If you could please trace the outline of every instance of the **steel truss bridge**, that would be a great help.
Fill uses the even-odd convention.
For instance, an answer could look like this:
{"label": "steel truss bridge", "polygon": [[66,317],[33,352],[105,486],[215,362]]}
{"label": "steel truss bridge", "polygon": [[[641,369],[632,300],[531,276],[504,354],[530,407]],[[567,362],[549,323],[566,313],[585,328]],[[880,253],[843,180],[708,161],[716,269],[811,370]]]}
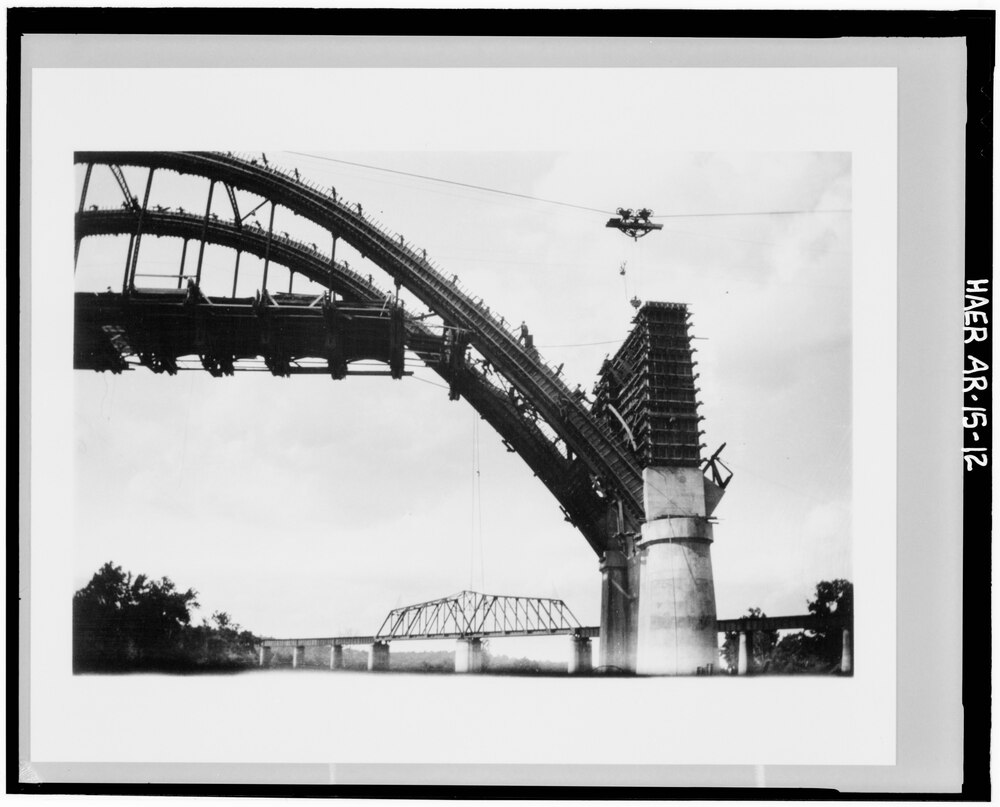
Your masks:
{"label": "steel truss bridge", "polygon": [[[389,669],[387,645],[390,641],[451,639],[463,642],[494,638],[540,636],[570,636],[574,643],[574,653],[590,655],[590,640],[601,636],[598,626],[582,626],[562,600],[553,599],[483,594],[471,591],[463,591],[456,595],[390,610],[376,634],[307,638],[262,639],[259,648],[262,667],[270,661],[270,655],[275,649],[293,650],[292,665],[297,668],[304,660],[306,648],[329,647],[331,651],[330,667],[335,670],[343,665],[341,653],[343,647],[364,645],[383,648],[381,669]],[[853,626],[852,617],[834,613],[827,615],[806,614],[771,617],[745,617],[715,620],[716,633],[734,633],[739,636],[737,670],[741,675],[753,672],[753,648],[758,633],[781,630],[842,631],[842,654],[840,672],[851,672],[853,667],[851,633]],[[591,672],[590,661],[580,666],[577,655],[569,671]]]}
{"label": "steel truss bridge", "polygon": [[382,642],[393,639],[482,638],[510,636],[557,635],[576,634],[582,627],[563,600],[481,594],[472,591],[463,591],[458,595],[391,610],[375,637]]}
{"label": "steel truss bridge", "polygon": [[463,591],[456,595],[390,610],[376,634],[299,639],[295,638],[262,640],[262,645],[268,647],[311,647],[341,645],[365,645],[396,640],[478,639],[487,638],[572,635],[582,638],[597,638],[600,628],[582,626],[565,603],[558,599],[483,594],[471,591]]}
{"label": "steel truss bridge", "polygon": [[[394,610],[386,618],[377,634],[306,638],[270,638],[261,640],[264,646],[275,647],[350,645],[368,645],[382,641],[410,639],[483,638],[513,636],[570,635],[586,638],[599,638],[599,626],[556,626],[552,622],[541,628],[542,622],[536,622],[534,627],[498,631],[490,630],[462,632],[458,630],[440,634],[417,631],[413,633],[402,632],[394,634],[383,632],[394,615],[455,600],[457,596]],[[854,626],[852,618],[837,615],[821,616],[810,614],[770,617],[742,617],[716,620],[716,632],[721,633],[743,633],[750,634],[778,630],[824,631],[850,629]],[[511,599],[559,603],[569,610],[560,600],[540,600],[536,598],[523,598],[506,597],[497,599]],[[491,595],[462,592],[474,597],[488,599]]]}
{"label": "steel truss bridge", "polygon": [[[375,222],[363,209],[294,174],[227,152],[76,152],[75,161],[87,167],[76,223],[77,255],[81,239],[109,235],[130,236],[121,292],[76,293],[75,368],[118,373],[138,364],[156,372],[176,373],[180,357],[197,356],[203,369],[219,377],[243,369],[241,359],[262,357],[267,370],[278,376],[320,372],[338,379],[354,373],[349,363],[362,359],[385,361],[393,378],[404,376],[404,353],[409,350],[448,383],[451,399],[465,398],[554,495],[568,521],[578,528],[598,555],[615,546],[616,535],[636,531],[644,513],[640,464],[622,436],[596,417],[539,354],[417,247]],[[143,237],[175,237],[199,246],[194,275],[177,274],[177,289],[151,289],[135,285]],[[208,179],[208,201],[203,215],[149,207],[150,190],[158,170]],[[439,334],[403,308],[395,298],[335,257],[337,241],[346,242],[420,300],[445,325]],[[228,247],[234,254],[233,293],[230,297],[208,296],[201,291],[205,245]],[[274,209],[279,206],[326,229],[332,237],[330,254],[274,231]],[[95,166],[111,169],[125,199],[118,209],[87,208],[87,189]],[[271,262],[324,287],[320,295],[281,293],[267,285]],[[253,297],[235,297],[240,258],[245,253],[264,259],[263,284]],[[269,203],[269,228],[246,224],[235,191],[252,193]],[[142,201],[129,189],[121,166],[149,169]],[[217,187],[228,196],[233,219],[224,220],[211,213],[211,199]],[[469,354],[471,347],[495,370],[493,376]]]}

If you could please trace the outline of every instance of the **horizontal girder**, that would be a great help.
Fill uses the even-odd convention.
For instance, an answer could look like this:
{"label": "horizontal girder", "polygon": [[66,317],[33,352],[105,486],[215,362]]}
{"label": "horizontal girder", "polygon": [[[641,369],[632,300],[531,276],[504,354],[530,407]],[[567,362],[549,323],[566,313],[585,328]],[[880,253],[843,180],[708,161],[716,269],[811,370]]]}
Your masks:
{"label": "horizontal girder", "polygon": [[[806,614],[772,617],[747,617],[715,620],[717,633],[781,630],[798,630],[825,631],[852,627],[852,621],[849,617],[836,615],[822,616]],[[386,639],[375,635],[361,636],[343,636],[308,638],[263,639],[260,644],[266,647],[309,647],[343,645],[369,645]],[[581,627],[519,633],[503,632],[484,632],[478,636],[482,638],[499,638],[516,635],[572,635],[584,638],[600,638],[600,629],[596,626],[579,626]],[[395,636],[394,639],[466,638],[456,633],[445,636]]]}
{"label": "horizontal girder", "polygon": [[[179,358],[199,356],[205,369],[216,376],[233,374],[239,361],[261,357],[275,376],[325,370],[305,364],[309,360],[325,361],[333,377],[344,377],[347,363],[368,359],[387,363],[394,378],[403,374],[403,325],[399,310],[374,303],[334,304],[328,296],[277,294],[272,298],[201,298],[193,288],[185,290],[138,290],[129,295],[114,293],[77,293],[75,303],[74,368],[118,372],[126,369],[126,357],[134,356],[156,372],[176,373]],[[445,347],[442,336],[418,335],[410,341],[425,354],[441,353]]]}

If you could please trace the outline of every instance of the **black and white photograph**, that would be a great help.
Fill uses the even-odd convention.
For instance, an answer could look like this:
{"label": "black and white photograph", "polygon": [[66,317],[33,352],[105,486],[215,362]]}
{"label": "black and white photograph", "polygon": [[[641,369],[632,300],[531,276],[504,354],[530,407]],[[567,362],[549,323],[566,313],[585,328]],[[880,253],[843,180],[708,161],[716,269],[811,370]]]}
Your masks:
{"label": "black and white photograph", "polygon": [[[296,153],[79,152],[74,352],[77,467],[74,660],[76,671],[274,666],[502,673],[852,674],[850,154],[665,154],[627,148],[624,154],[535,153],[314,155]],[[714,532],[726,541],[713,568]]]}
{"label": "black and white photograph", "polygon": [[[863,66],[605,66],[610,57],[540,66],[420,67],[405,41],[383,47],[339,38],[345,63],[318,67],[253,65],[53,66],[32,71],[30,237],[32,370],[30,593],[31,772],[56,762],[94,766],[130,780],[209,781],[183,766],[225,766],[236,782],[347,784],[573,784],[721,786],[822,786],[843,771],[897,765],[898,701],[899,488],[897,382],[905,368],[896,328],[911,315],[899,306],[898,69],[875,61]],[[72,279],[45,291],[39,273],[72,264]],[[955,636],[941,635],[941,658],[957,662]],[[115,731],[125,720],[162,730]],[[125,43],[139,63],[143,37]],[[705,779],[698,765],[728,770]]]}

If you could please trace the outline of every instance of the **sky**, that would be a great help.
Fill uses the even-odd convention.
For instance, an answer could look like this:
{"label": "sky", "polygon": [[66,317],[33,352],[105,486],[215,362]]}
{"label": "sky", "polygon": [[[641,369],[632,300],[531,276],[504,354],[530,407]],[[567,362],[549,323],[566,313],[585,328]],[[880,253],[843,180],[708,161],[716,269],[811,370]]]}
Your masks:
{"label": "sky", "polygon": [[[707,451],[726,443],[723,459],[735,473],[717,515],[712,552],[718,617],[736,617],[754,605],[773,615],[803,613],[818,580],[851,576],[851,228],[851,159],[848,153],[660,153],[623,142],[620,152],[267,152],[269,161],[330,186],[418,247],[510,323],[526,320],[545,359],[563,367],[568,384],[592,387],[602,359],[621,345],[634,312],[628,298],[688,303],[691,308]],[[75,587],[79,589],[106,560],[199,591],[199,619],[221,609],[262,636],[324,636],[375,631],[389,609],[467,590],[564,599],[582,624],[597,625],[601,586],[597,555],[563,518],[554,498],[465,401],[451,402],[434,372],[416,365],[412,377],[280,378],[257,372],[217,380],[202,371],[161,377],[143,369],[121,375],[75,372]],[[84,240],[75,277],[77,290],[119,289],[128,238],[101,237]],[[208,180],[157,172],[149,203],[204,211]],[[665,228],[636,242],[603,224],[618,206],[651,208]],[[178,240],[145,238],[138,272],[176,274],[182,249]],[[202,283],[208,294],[229,293],[234,254],[207,248]],[[108,168],[95,166],[86,203],[117,207],[122,199]],[[279,209],[275,228],[329,250],[329,234]],[[585,210],[349,165],[342,160],[593,208]],[[336,254],[388,289],[390,279],[341,242]],[[251,294],[260,280],[260,262],[242,258],[239,294]],[[506,639],[497,652],[548,652],[543,639],[524,649]],[[146,171],[125,169],[132,190],[141,197]],[[225,194],[215,193],[212,209],[223,219],[231,216]],[[287,273],[271,271],[270,289],[287,290]],[[734,216],[692,215],[770,211],[806,213]],[[138,285],[170,285],[168,278],[146,277]],[[261,201],[241,193],[242,212]],[[198,249],[189,244],[187,269],[193,268]]]}

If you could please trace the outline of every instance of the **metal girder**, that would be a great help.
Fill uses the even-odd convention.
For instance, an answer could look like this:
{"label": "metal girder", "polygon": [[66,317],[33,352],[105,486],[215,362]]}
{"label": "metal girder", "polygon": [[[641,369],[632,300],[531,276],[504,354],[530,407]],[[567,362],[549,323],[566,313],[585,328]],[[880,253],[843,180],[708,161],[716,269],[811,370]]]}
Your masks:
{"label": "metal girder", "polygon": [[[833,615],[822,617],[810,614],[772,617],[745,617],[733,619],[717,619],[716,624],[717,633],[766,631],[773,630],[801,630],[824,631],[852,626],[853,621],[850,617]],[[260,643],[266,647],[308,647],[342,645],[370,645],[377,641],[434,638],[476,638],[472,635],[461,635],[457,633],[444,635],[418,634],[406,635],[399,633],[390,637],[381,633],[377,635],[350,635],[315,638],[265,638]],[[577,626],[572,628],[557,629],[554,633],[569,634],[583,638],[600,638],[599,626]],[[458,598],[447,598],[406,608],[396,609],[387,617],[386,622],[395,614],[426,606],[438,606],[438,614],[447,611],[448,604]],[[501,636],[506,634],[502,632],[483,632],[482,636]],[[524,635],[545,635],[549,631],[535,631]],[[528,598],[505,598],[523,600]],[[550,600],[557,603],[562,601]]]}
{"label": "metal girder", "polygon": [[[214,376],[232,375],[236,371],[251,371],[261,369],[242,360],[262,357],[267,368],[278,376],[330,371],[322,365],[329,357],[327,312],[309,295],[269,295],[263,299],[206,297],[194,283],[185,289],[142,290],[129,294],[80,292],[75,295],[74,367],[78,369],[121,371],[128,368],[127,357],[157,372],[175,373],[180,369],[196,369],[194,361]],[[349,362],[365,360],[387,361],[393,314],[378,304],[354,304],[346,307],[338,329],[344,370]]]}
{"label": "metal girder", "polygon": [[238,227],[242,227],[242,220],[239,211],[234,189],[232,187],[229,183],[223,183],[229,199],[234,215],[234,221]]}
{"label": "metal girder", "polygon": [[130,291],[134,286],[134,279],[137,271],[139,251],[141,244],[143,229],[143,220],[147,209],[155,168],[150,168],[145,189],[142,205],[138,210],[138,215],[137,224],[134,242],[134,247],[130,253],[130,266],[128,270],[127,287]]}
{"label": "metal girder", "polygon": [[[79,212],[82,213],[84,209],[93,167],[93,163],[88,163],[86,169],[79,205]],[[74,253],[74,271],[77,264],[79,253],[81,240],[78,234],[75,238]]]}
{"label": "metal girder", "polygon": [[110,164],[109,167],[125,199],[125,207],[134,211],[138,210],[138,203],[136,198],[132,194],[120,166],[116,164]]}
{"label": "metal girder", "polygon": [[381,640],[427,638],[471,638],[487,636],[507,636],[547,634],[569,634],[578,631],[582,626],[562,600],[555,599],[483,594],[471,591],[463,591],[454,596],[395,609],[387,615],[375,637]]}
{"label": "metal girder", "polygon": [[833,614],[825,616],[811,614],[770,617],[744,617],[732,619],[719,619],[716,623],[718,632],[749,632],[779,630],[793,630],[797,629],[815,631],[822,631],[850,626],[853,620],[849,616]]}

